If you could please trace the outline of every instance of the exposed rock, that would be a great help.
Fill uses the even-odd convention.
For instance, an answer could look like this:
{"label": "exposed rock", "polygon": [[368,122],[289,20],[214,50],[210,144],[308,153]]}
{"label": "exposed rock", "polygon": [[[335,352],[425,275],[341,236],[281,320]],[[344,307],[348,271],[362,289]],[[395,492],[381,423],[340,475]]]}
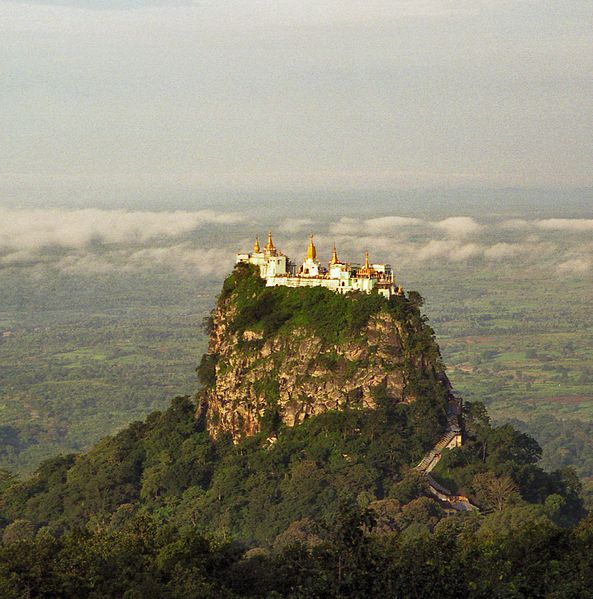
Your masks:
{"label": "exposed rock", "polygon": [[363,329],[341,344],[327,344],[313,331],[302,327],[265,337],[261,331],[248,329],[233,333],[232,322],[237,312],[231,297],[219,301],[213,315],[213,326],[208,353],[216,357],[215,383],[204,391],[203,402],[207,407],[208,430],[215,436],[228,432],[236,442],[242,436],[259,433],[266,419],[274,418],[289,426],[298,425],[309,417],[331,410],[350,408],[376,408],[376,389],[381,388],[395,402],[414,401],[414,396],[408,385],[410,364],[421,371],[432,371],[436,377],[446,378],[442,372],[435,373],[433,364],[422,355],[410,356],[406,349],[406,340],[410,332],[387,308],[372,315]]}

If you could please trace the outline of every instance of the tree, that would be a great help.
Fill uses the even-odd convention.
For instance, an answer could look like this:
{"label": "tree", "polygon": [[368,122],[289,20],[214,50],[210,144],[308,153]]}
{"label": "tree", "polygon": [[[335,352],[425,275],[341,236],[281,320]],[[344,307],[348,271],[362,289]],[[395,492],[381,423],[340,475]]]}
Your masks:
{"label": "tree", "polygon": [[280,552],[294,545],[301,545],[310,548],[319,545],[322,541],[320,535],[319,527],[315,521],[309,517],[292,522],[286,530],[276,537],[274,544],[274,549]]}
{"label": "tree", "polygon": [[422,307],[424,303],[424,299],[419,292],[412,290],[411,289],[408,293],[408,298],[412,304],[414,306],[418,308]]}
{"label": "tree", "polygon": [[3,533],[2,539],[5,545],[24,540],[31,540],[35,534],[35,526],[27,519],[20,518],[14,521],[6,527]]}
{"label": "tree", "polygon": [[491,472],[485,472],[474,475],[472,485],[477,502],[481,506],[484,511],[501,511],[510,504],[517,501],[519,497],[517,486],[509,476],[497,476]]}

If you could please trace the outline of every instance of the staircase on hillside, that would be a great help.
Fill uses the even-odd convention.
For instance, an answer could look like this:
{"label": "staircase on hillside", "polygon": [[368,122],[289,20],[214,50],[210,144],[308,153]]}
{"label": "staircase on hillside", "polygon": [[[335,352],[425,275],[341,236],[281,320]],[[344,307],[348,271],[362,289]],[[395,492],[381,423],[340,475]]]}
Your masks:
{"label": "staircase on hillside", "polygon": [[462,442],[462,400],[451,393],[447,402],[447,427],[444,433],[431,450],[426,453],[415,468],[419,472],[425,476],[428,483],[430,492],[441,501],[445,502],[457,511],[469,511],[478,509],[467,497],[454,494],[448,489],[434,480],[430,473],[436,466],[441,458],[443,449],[461,446]]}

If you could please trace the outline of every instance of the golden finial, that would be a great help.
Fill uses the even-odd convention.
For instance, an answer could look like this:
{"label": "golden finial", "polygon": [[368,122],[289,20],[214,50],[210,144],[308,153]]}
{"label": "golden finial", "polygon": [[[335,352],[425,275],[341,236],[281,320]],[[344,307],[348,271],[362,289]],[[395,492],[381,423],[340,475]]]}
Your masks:
{"label": "golden finial", "polygon": [[260,248],[258,235],[256,235],[255,242],[253,248],[253,252],[256,253],[260,253]]}
{"label": "golden finial", "polygon": [[270,230],[268,233],[268,240],[266,245],[265,248],[266,251],[271,251],[275,250],[275,247],[272,238],[272,234]]}
{"label": "golden finial", "polygon": [[313,235],[311,232],[310,239],[310,240],[307,252],[307,259],[315,260],[316,258],[316,249],[313,240]]}
{"label": "golden finial", "polygon": [[369,261],[368,250],[366,250],[365,253],[365,262],[363,266],[358,270],[358,276],[368,277],[371,276],[372,272],[374,272],[370,267]]}
{"label": "golden finial", "polygon": [[330,264],[332,265],[337,264],[339,263],[339,259],[338,259],[336,247],[335,242],[334,242],[333,246],[333,250],[331,259]]}

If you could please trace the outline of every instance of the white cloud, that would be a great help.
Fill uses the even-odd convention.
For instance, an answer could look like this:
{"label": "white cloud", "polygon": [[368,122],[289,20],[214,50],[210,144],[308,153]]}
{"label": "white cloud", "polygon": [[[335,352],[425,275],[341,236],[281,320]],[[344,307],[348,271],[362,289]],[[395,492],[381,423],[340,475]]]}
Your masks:
{"label": "white cloud", "polygon": [[103,274],[118,271],[122,271],[124,266],[121,262],[118,263],[103,256],[99,256],[92,253],[87,253],[83,254],[74,254],[66,256],[57,261],[54,266],[58,270],[63,273],[73,275],[82,275]]}
{"label": "white cloud", "polygon": [[543,231],[567,231],[575,233],[586,233],[593,232],[593,218],[551,218],[528,220],[521,218],[515,218],[503,221],[499,225],[501,228],[516,231],[534,229],[539,229]]}
{"label": "white cloud", "polygon": [[165,212],[84,209],[78,210],[50,209],[13,209],[0,207],[0,248],[23,249],[37,249],[47,246],[56,246],[78,248],[97,242],[112,244],[116,243],[145,242],[152,239],[177,237],[209,224],[230,224],[239,222],[242,218],[239,214],[205,210],[194,212],[181,211]]}
{"label": "white cloud", "polygon": [[173,246],[141,249],[135,252],[128,257],[125,262],[127,268],[131,270],[151,268],[157,265],[173,269],[180,273],[193,272],[202,275],[208,275],[224,273],[228,272],[234,263],[234,254],[227,249],[219,248],[200,249],[191,247],[186,243]]}
{"label": "white cloud", "polygon": [[101,274],[113,272],[128,273],[157,268],[175,271],[179,275],[185,276],[214,275],[228,272],[232,267],[234,259],[233,253],[224,248],[213,248],[205,249],[197,248],[185,243],[169,246],[149,247],[134,251],[122,249],[97,254],[90,250],[85,248],[51,262],[45,261],[46,265],[50,265],[62,273],[73,275],[80,275]]}
{"label": "white cloud", "polygon": [[24,266],[38,263],[42,261],[48,261],[48,258],[38,255],[34,250],[28,249],[21,249],[23,250],[12,251],[1,256],[0,257],[0,265],[9,266]]}
{"label": "white cloud", "polygon": [[357,219],[345,217],[343,217],[336,223],[330,224],[329,229],[329,233],[335,235],[343,235],[356,234],[361,232],[361,223]]}
{"label": "white cloud", "polygon": [[587,232],[593,232],[593,219],[575,218],[552,218],[548,219],[527,220],[523,219],[514,219],[503,221],[499,226],[506,229],[513,230],[523,230],[536,228],[541,230],[552,231],[565,231],[578,233]]}
{"label": "white cloud", "polygon": [[337,235],[353,235],[357,234],[378,235],[397,231],[409,227],[426,227],[433,226],[445,231],[452,236],[462,236],[478,230],[482,227],[470,217],[452,217],[439,222],[431,223],[422,219],[395,215],[387,215],[362,221],[358,219],[343,217],[337,222],[330,224],[329,233]]}
{"label": "white cloud", "polygon": [[559,218],[551,218],[553,219],[548,219],[536,221],[537,227],[544,230],[568,231],[577,232],[593,232],[593,219],[581,219]]}
{"label": "white cloud", "polygon": [[399,216],[386,216],[366,220],[363,222],[368,232],[382,233],[403,227],[410,226],[418,226],[424,224],[424,221],[418,218],[405,217]]}
{"label": "white cloud", "polygon": [[[336,242],[339,257],[344,260],[359,262],[365,249],[370,250],[371,260],[389,261],[395,265],[411,265],[433,260],[437,262],[460,262],[472,259],[500,262],[510,261],[516,257],[529,261],[544,259],[553,265],[560,261],[558,244],[545,238],[545,230],[539,229],[537,235],[533,233],[536,221],[519,219],[501,222],[495,225],[485,225],[468,216],[458,216],[436,221],[389,215],[365,220],[345,217],[329,225],[327,234],[315,237],[321,259],[329,258],[332,242]],[[305,250],[307,239],[297,236],[293,239],[281,241],[282,249],[290,256],[296,256],[298,261]],[[500,227],[514,231],[514,241],[496,241],[496,229]],[[435,238],[434,231],[442,231],[445,235],[441,238]],[[478,240],[467,237],[483,233]],[[571,266],[577,269],[580,263],[576,262]]]}
{"label": "white cloud", "polygon": [[[184,275],[214,275],[226,272],[232,267],[235,251],[249,249],[254,241],[251,237],[231,238],[217,243],[226,247],[202,249],[194,244],[203,243],[197,233],[189,243],[187,234],[211,224],[225,225],[246,221],[240,214],[212,211],[152,211],[37,209],[0,209],[0,266],[4,268],[57,269],[65,273],[80,274],[135,271],[153,268],[169,269]],[[321,262],[328,261],[335,240],[340,259],[360,263],[365,249],[369,249],[371,261],[392,263],[396,269],[429,262],[440,263],[473,260],[504,261],[520,255],[522,260],[545,262],[552,269],[556,268],[559,274],[583,274],[593,268],[593,249],[579,241],[569,246],[572,235],[567,235],[567,243],[546,240],[554,230],[588,231],[590,219],[555,219],[525,221],[509,226],[515,229],[514,241],[497,242],[496,237],[486,235],[478,240],[466,237],[485,230],[485,226],[466,216],[450,217],[439,222],[393,215],[387,215],[364,220],[345,217],[334,223],[303,218],[287,219],[280,224],[276,246],[298,262],[305,256],[309,230],[314,223],[321,233],[314,236]],[[492,234],[499,227],[509,228],[508,220],[492,227]]]}
{"label": "white cloud", "polygon": [[484,227],[471,217],[462,216],[458,217],[450,217],[440,221],[431,223],[433,226],[443,231],[450,237],[462,237],[474,234],[482,230]]}
{"label": "white cloud", "polygon": [[420,261],[431,260],[437,258],[441,258],[453,261],[463,261],[476,256],[480,254],[481,250],[479,245],[472,243],[465,244],[457,240],[431,240],[426,244],[418,248],[414,254],[415,258]]}

